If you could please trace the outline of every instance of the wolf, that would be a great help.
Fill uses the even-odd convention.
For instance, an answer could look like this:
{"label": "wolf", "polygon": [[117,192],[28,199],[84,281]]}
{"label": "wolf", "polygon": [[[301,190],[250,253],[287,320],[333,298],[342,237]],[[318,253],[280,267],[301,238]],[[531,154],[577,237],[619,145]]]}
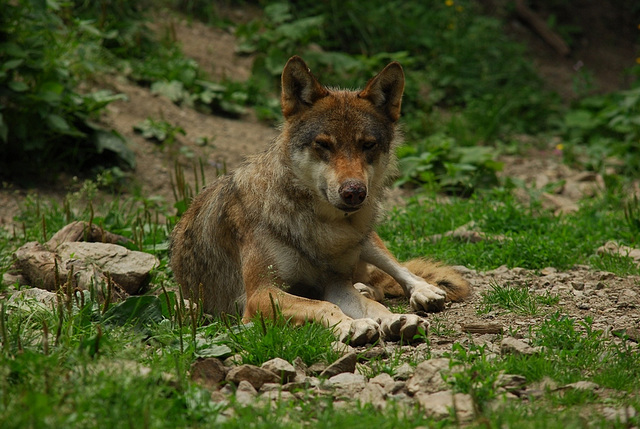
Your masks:
{"label": "wolf", "polygon": [[212,314],[240,312],[246,322],[259,312],[265,317],[275,317],[277,312],[298,325],[312,320],[333,328],[341,340],[357,345],[375,342],[378,338],[409,341],[429,325],[419,314],[394,314],[379,302],[386,294],[402,294],[409,298],[411,308],[418,312],[442,311],[445,300],[463,300],[470,292],[469,284],[452,268],[422,259],[400,264],[389,251],[374,229],[381,216],[381,203],[385,190],[396,172],[395,149],[401,139],[397,124],[400,117],[405,78],[401,64],[392,61],[359,92],[322,86],[301,58],[295,55],[287,61],[282,74],[281,106],[284,119],[280,134],[264,152],[249,158],[231,174],[221,177],[197,195],[174,229],[171,239],[171,265],[175,279],[191,298],[201,299],[205,311]]}

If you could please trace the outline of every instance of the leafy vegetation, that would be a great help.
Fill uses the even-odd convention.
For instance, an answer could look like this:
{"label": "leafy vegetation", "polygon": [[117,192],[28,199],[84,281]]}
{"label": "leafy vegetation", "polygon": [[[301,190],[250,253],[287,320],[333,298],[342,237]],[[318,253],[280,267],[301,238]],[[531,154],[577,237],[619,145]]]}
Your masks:
{"label": "leafy vegetation", "polygon": [[[253,80],[260,82],[276,82],[283,65],[292,54],[302,54],[316,74],[324,77],[327,84],[352,87],[372,75],[393,59],[400,61],[407,71],[407,85],[403,105],[408,145],[399,152],[404,164],[402,182],[444,189],[454,192],[470,193],[475,189],[496,184],[495,172],[500,169],[494,150],[477,146],[515,132],[536,132],[546,123],[552,96],[542,91],[538,79],[523,55],[522,47],[504,37],[498,20],[478,14],[477,5],[469,1],[417,3],[378,1],[365,3],[350,1],[338,7],[335,2],[267,2],[264,19],[239,27],[238,34],[245,39],[242,50],[261,54],[254,65]],[[454,114],[445,120],[439,113],[443,107]],[[519,97],[512,97],[517,90]]]}
{"label": "leafy vegetation", "polygon": [[4,180],[28,180],[33,177],[48,176],[53,172],[86,170],[99,165],[120,163],[132,167],[135,163],[133,153],[117,133],[105,130],[96,124],[99,113],[107,104],[121,97],[104,91],[85,94],[76,91],[80,76],[92,72],[90,63],[103,35],[88,22],[71,18],[67,23],[43,2],[15,2],[3,0],[0,5],[3,11],[0,21],[0,95],[0,174]]}

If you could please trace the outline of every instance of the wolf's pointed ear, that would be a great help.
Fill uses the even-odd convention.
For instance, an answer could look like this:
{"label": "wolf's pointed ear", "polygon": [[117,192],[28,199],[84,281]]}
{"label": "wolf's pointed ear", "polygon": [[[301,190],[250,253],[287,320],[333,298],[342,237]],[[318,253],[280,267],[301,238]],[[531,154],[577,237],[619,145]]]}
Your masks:
{"label": "wolf's pointed ear", "polygon": [[299,56],[292,56],[285,66],[282,75],[282,85],[281,104],[284,117],[287,118],[310,106],[319,99],[329,94],[328,90],[321,85],[313,75],[304,61]]}
{"label": "wolf's pointed ear", "polygon": [[367,99],[377,107],[385,112],[393,122],[398,120],[400,116],[402,97],[405,81],[403,69],[398,62],[391,62],[377,75],[368,81],[366,87],[357,95],[361,98]]}

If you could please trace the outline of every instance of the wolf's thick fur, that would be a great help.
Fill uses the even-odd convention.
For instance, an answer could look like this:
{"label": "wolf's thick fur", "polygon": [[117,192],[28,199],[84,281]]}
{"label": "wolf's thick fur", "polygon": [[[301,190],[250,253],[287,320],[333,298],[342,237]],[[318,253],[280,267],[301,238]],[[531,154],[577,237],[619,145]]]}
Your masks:
{"label": "wolf's thick fur", "polygon": [[400,115],[401,99],[404,88],[404,74],[399,63],[392,62],[360,91],[331,90],[321,86],[300,57],[292,57],[284,68],[282,79],[282,108],[285,119],[280,135],[265,152],[251,158],[231,175],[220,178],[197,196],[174,230],[172,238],[171,263],[176,279],[192,298],[202,297],[205,311],[215,314],[241,311],[247,321],[257,312],[273,317],[274,302],[285,317],[297,323],[313,320],[335,327],[343,340],[349,339],[353,343],[366,343],[379,337],[411,339],[426,322],[415,314],[394,314],[376,300],[388,293],[402,293],[408,297],[413,310],[437,311],[442,309],[445,299],[459,300],[470,294],[468,283],[452,269],[424,260],[411,261],[404,266],[397,262],[374,231],[384,189],[395,170],[394,150],[398,137],[395,127]]}

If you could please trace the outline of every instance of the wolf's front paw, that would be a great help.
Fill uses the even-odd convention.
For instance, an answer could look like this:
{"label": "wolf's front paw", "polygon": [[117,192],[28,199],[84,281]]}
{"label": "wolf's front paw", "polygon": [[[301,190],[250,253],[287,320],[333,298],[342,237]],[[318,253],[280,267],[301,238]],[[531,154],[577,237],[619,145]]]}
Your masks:
{"label": "wolf's front paw", "polygon": [[370,299],[380,302],[384,297],[384,293],[380,290],[376,288],[359,282],[354,284],[354,287],[364,296]]}
{"label": "wolf's front paw", "polygon": [[357,346],[375,342],[379,337],[379,331],[380,327],[378,323],[372,319],[368,318],[364,318],[362,319],[357,319],[340,322],[336,327],[336,333],[338,334],[340,341],[347,343],[354,346]]}
{"label": "wolf's front paw", "polygon": [[417,311],[438,312],[443,310],[446,296],[446,292],[439,288],[428,283],[425,282],[415,285],[410,298],[410,305],[413,310]]}
{"label": "wolf's front paw", "polygon": [[415,336],[421,332],[426,333],[428,326],[428,322],[424,319],[414,314],[394,314],[385,318],[380,321],[380,328],[385,339],[392,341],[397,341],[399,340],[405,343],[409,343],[413,341]]}

